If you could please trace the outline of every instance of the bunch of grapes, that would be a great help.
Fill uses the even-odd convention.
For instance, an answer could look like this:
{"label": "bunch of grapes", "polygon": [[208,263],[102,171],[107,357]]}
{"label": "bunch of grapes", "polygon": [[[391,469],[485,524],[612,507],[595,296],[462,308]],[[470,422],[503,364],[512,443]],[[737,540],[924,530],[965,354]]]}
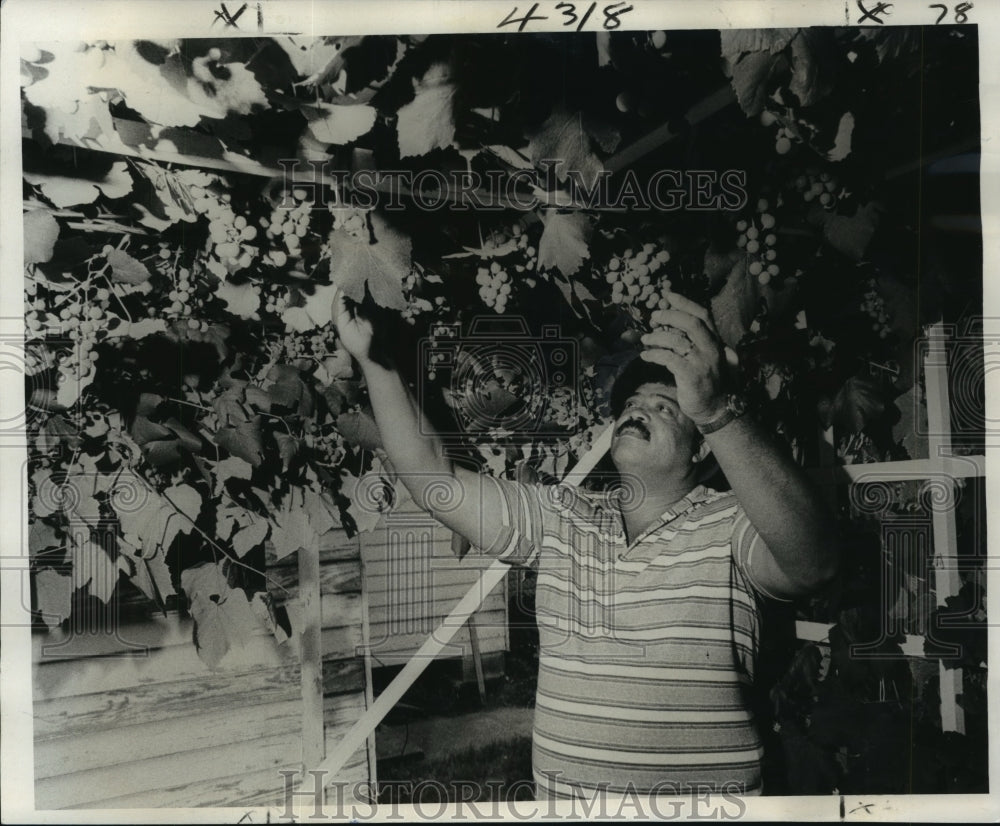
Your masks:
{"label": "bunch of grapes", "polygon": [[[792,142],[797,136],[794,131],[783,124],[779,124],[778,128],[775,133],[775,152],[780,155],[785,155],[792,149]],[[763,126],[769,127],[779,122],[778,116],[772,111],[765,109],[760,116],[760,121]]]}
{"label": "bunch of grapes", "polygon": [[209,234],[208,249],[211,254],[206,261],[206,267],[222,280],[229,274],[250,267],[259,254],[259,250],[253,242],[257,239],[257,228],[251,225],[244,214],[237,215],[231,207],[231,196],[224,192],[217,201],[213,199],[213,204],[206,214],[209,218]]}
{"label": "bunch of grapes", "polygon": [[612,289],[611,299],[614,304],[642,306],[651,311],[658,308],[665,309],[668,305],[666,295],[671,285],[669,278],[656,277],[656,273],[670,260],[670,253],[664,249],[657,250],[655,244],[648,242],[638,251],[627,249],[621,257],[614,257],[608,262],[605,279]]}
{"label": "bunch of grapes", "polygon": [[26,340],[42,336],[49,320],[49,316],[45,299],[39,295],[38,283],[29,273],[26,277],[25,298],[25,319],[27,331]]}
{"label": "bunch of grapes", "polygon": [[336,348],[336,331],[332,326],[328,325],[306,333],[287,332],[279,343],[279,358],[283,355],[287,360],[301,359],[318,360],[331,354]]}
{"label": "bunch of grapes", "polygon": [[[78,292],[65,300],[61,306],[56,321],[50,314],[49,322],[55,321],[55,330],[68,340],[68,346],[57,355],[59,382],[79,382],[95,370],[98,357],[96,346],[103,337],[106,314],[107,300],[102,301],[95,296],[93,303],[87,301]],[[101,296],[106,298],[110,295],[107,290],[101,290]]]}
{"label": "bunch of grapes", "polygon": [[823,172],[813,169],[798,177],[795,182],[795,188],[801,195],[804,202],[809,203],[816,201],[824,207],[829,210],[834,208],[838,200],[846,195],[836,178],[827,172]]}
{"label": "bunch of grapes", "polygon": [[477,272],[476,282],[479,287],[479,296],[485,305],[500,314],[504,313],[512,292],[512,287],[510,275],[499,262],[493,261],[488,268],[480,267]]}
{"label": "bunch of grapes", "polygon": [[359,237],[365,234],[366,229],[365,212],[359,209],[347,208],[331,204],[328,209],[333,216],[333,228],[342,230],[352,235]]}
{"label": "bunch of grapes", "polygon": [[326,466],[339,466],[347,454],[347,450],[344,439],[334,426],[330,425],[324,426],[317,425],[312,419],[308,419],[304,426],[305,433],[304,438],[305,445],[313,450],[320,464]]}
{"label": "bunch of grapes", "polygon": [[526,272],[532,272],[536,269],[537,263],[537,250],[532,244],[527,233],[524,233],[519,223],[514,223],[511,228],[511,236],[517,239],[517,248],[523,252],[525,258],[524,263],[515,265],[515,271],[519,273]]}
{"label": "bunch of grapes", "polygon": [[286,285],[278,283],[272,282],[267,285],[265,303],[265,312],[280,316],[289,306],[288,293],[288,289]]}
{"label": "bunch of grapes", "polygon": [[[177,270],[173,288],[168,292],[167,297],[171,302],[169,306],[164,309],[164,317],[173,320],[186,319],[188,329],[206,331],[210,325],[207,320],[194,317],[202,307],[203,301],[202,297],[195,288],[192,280],[191,271],[187,268],[182,267]],[[146,313],[154,317],[156,313],[156,307],[149,307]]]}
{"label": "bunch of grapes", "polygon": [[755,214],[748,219],[742,219],[737,222],[736,227],[739,234],[737,238],[737,246],[746,252],[748,260],[748,272],[756,277],[761,285],[765,285],[780,274],[780,268],[777,262],[777,240],[775,216],[769,211],[771,204],[767,199],[761,198],[757,204]]}
{"label": "bunch of grapes", "polygon": [[430,352],[428,359],[427,372],[427,380],[434,381],[437,377],[435,365],[442,363],[447,358],[452,358],[439,350],[443,342],[450,345],[454,345],[455,339],[451,325],[443,325],[431,324],[428,330],[427,342]]}
{"label": "bunch of grapes", "polygon": [[308,235],[314,204],[305,189],[295,188],[291,192],[294,205],[289,208],[280,203],[273,208],[269,217],[262,217],[259,222],[264,230],[267,239],[280,241],[284,248],[278,247],[272,249],[267,253],[266,260],[275,266],[283,266],[289,258],[298,258],[301,254],[301,241]]}
{"label": "bunch of grapes", "polygon": [[882,339],[886,339],[892,330],[888,323],[890,319],[884,300],[878,290],[877,285],[874,279],[869,279],[860,308],[871,320],[871,329]]}
{"label": "bunch of grapes", "polygon": [[[415,325],[418,317],[422,314],[433,310],[435,305],[418,294],[422,280],[416,269],[412,269],[403,279],[402,284],[403,292],[407,299],[407,305],[401,312],[401,316],[409,325]],[[435,300],[436,306],[440,308],[445,306],[446,300],[444,296],[437,296]]]}

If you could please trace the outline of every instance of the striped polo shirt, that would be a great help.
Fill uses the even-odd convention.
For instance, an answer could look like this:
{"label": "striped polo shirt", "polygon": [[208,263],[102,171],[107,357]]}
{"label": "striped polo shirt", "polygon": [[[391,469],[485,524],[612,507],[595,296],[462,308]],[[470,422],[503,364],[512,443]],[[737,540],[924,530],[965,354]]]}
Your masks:
{"label": "striped polo shirt", "polygon": [[539,797],[591,796],[595,793],[685,794],[692,790],[760,794],[762,747],[745,694],[752,680],[760,623],[758,593],[766,595],[750,578],[750,559],[759,538],[734,495],[696,486],[630,545],[626,540],[618,491],[593,493],[562,485],[528,485],[492,479],[502,494],[504,528],[488,552],[508,562],[537,568],[536,615],[541,641],[533,734],[533,769]]}

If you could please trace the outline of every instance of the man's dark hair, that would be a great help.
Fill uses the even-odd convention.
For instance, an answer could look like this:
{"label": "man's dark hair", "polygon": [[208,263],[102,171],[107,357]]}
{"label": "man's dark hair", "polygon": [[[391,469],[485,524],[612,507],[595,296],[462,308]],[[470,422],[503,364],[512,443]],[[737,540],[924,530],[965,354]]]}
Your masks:
{"label": "man's dark hair", "polygon": [[612,387],[610,397],[610,406],[613,417],[617,419],[623,411],[627,401],[642,385],[650,383],[659,383],[671,386],[676,386],[675,377],[669,369],[662,365],[650,362],[636,356],[626,366],[616,379]]}

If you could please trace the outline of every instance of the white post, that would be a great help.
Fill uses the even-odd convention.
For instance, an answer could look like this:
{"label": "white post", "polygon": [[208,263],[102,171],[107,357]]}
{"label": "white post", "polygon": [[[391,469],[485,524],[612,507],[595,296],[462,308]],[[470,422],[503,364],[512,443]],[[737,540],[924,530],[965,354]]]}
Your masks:
{"label": "white post", "polygon": [[[929,326],[928,345],[923,364],[925,377],[929,454],[932,461],[951,456],[951,428],[946,341],[941,322]],[[934,579],[937,606],[943,606],[947,598],[958,594],[961,587],[961,579],[955,563],[957,555],[957,531],[954,510],[950,508],[934,508],[932,512],[932,525],[934,548]],[[939,665],[941,718],[943,731],[964,733],[965,728],[963,711],[956,698],[963,690],[963,669],[947,669],[942,661]]]}

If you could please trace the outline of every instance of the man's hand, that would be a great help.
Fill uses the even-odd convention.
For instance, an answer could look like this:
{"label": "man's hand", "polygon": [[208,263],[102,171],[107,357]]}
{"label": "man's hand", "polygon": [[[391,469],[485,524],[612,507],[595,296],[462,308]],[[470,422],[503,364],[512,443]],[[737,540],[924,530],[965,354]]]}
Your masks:
{"label": "man's hand", "polygon": [[341,345],[351,355],[364,367],[366,363],[370,361],[370,352],[373,335],[373,327],[369,321],[358,316],[347,307],[346,298],[342,290],[338,288],[334,294],[331,311],[332,320],[336,328]]}
{"label": "man's hand", "polygon": [[652,315],[653,331],[642,336],[642,342],[646,348],[640,355],[645,360],[663,365],[674,374],[677,384],[677,400],[682,412],[698,424],[708,423],[721,412],[726,403],[726,383],[727,362],[734,363],[736,353],[724,347],[707,309],[676,293],[670,293],[668,309],[655,311]]}

